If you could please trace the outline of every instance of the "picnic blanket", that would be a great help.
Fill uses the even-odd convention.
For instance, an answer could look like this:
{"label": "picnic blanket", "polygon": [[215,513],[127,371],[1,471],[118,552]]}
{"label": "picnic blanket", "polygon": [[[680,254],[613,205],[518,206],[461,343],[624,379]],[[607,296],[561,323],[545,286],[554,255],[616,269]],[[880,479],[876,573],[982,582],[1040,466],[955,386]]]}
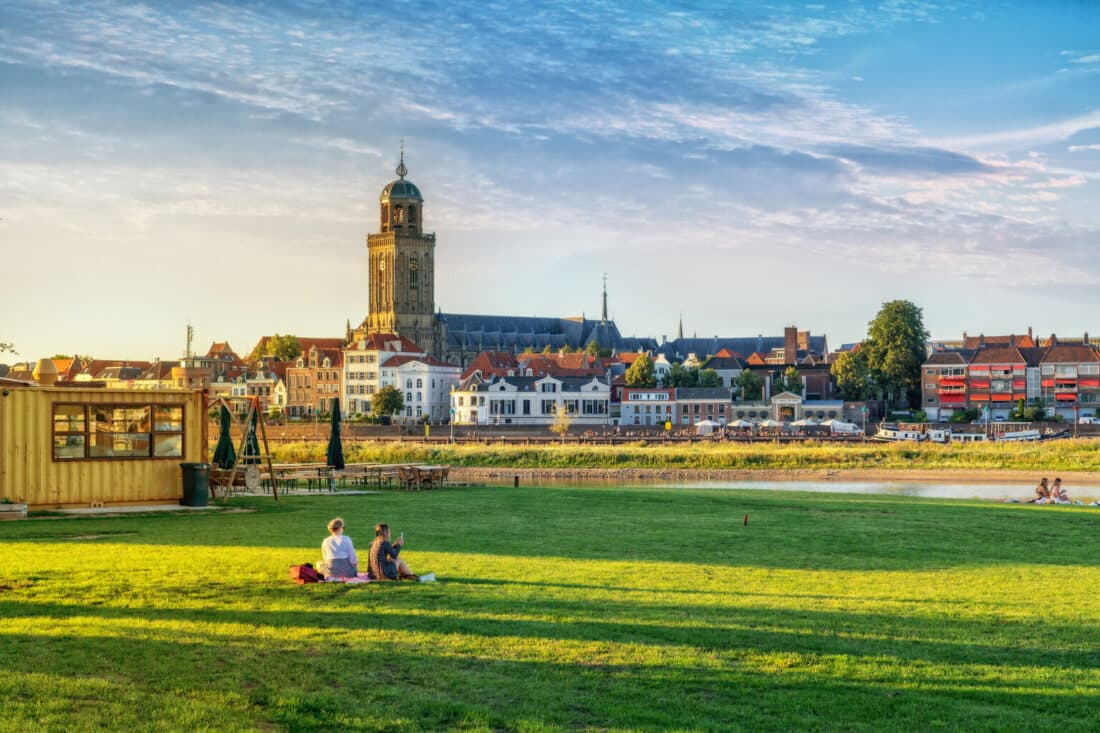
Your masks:
{"label": "picnic blanket", "polygon": [[325,582],[335,583],[358,584],[373,582],[373,579],[366,573],[361,572],[354,577],[344,577],[330,576],[326,577]]}

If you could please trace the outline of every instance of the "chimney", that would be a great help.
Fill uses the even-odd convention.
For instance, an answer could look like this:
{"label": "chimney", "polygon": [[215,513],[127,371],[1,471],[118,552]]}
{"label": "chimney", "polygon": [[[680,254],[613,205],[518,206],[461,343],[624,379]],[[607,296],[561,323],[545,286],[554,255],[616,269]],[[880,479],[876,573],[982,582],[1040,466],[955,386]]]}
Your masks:
{"label": "chimney", "polygon": [[984,333],[980,333],[979,336],[979,344],[980,348],[985,346],[985,342]]}
{"label": "chimney", "polygon": [[1049,342],[1049,346],[1053,346],[1057,345],[1057,339],[1056,334],[1052,333]]}
{"label": "chimney", "polygon": [[42,358],[38,360],[32,374],[33,378],[42,386],[52,386],[58,381],[59,373],[52,359]]}
{"label": "chimney", "polygon": [[1027,334],[1030,340],[1031,339],[1034,343],[1033,331],[1032,333],[1032,328],[1029,324],[1027,331]]}
{"label": "chimney", "polygon": [[963,338],[964,344],[968,336],[968,335],[966,331],[963,331]]}
{"label": "chimney", "polygon": [[798,338],[797,327],[793,326],[789,326],[784,328],[784,364],[793,364],[796,358],[797,344]]}
{"label": "chimney", "polygon": [[1083,335],[1083,340],[1085,345],[1089,345],[1090,341],[1089,340],[1089,335],[1087,331],[1085,331]]}

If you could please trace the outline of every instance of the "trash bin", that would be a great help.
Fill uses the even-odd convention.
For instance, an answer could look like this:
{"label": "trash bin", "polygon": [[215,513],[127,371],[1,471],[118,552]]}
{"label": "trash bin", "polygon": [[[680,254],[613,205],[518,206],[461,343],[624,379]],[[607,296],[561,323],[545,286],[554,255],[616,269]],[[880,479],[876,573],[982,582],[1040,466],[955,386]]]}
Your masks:
{"label": "trash bin", "polygon": [[198,507],[208,506],[209,496],[209,481],[211,465],[204,463],[180,463],[183,475],[183,495],[180,503],[185,506]]}

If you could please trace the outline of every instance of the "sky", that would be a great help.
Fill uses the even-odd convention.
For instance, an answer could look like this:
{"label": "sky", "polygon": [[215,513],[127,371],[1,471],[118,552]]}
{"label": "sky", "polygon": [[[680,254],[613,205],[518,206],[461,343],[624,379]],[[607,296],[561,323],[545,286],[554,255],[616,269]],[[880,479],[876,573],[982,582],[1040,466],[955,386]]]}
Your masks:
{"label": "sky", "polygon": [[425,229],[436,233],[436,304],[443,312],[598,317],[604,272],[611,312],[624,336],[674,336],[681,314],[686,336],[780,335],[787,324],[827,336],[831,347],[860,339],[881,303],[902,297],[918,304],[935,339],[980,333],[1100,334],[1100,6],[1081,0],[994,2],[892,0],[814,3],[611,0],[581,3],[463,2],[32,2],[5,0],[0,12],[0,342],[14,342],[20,360],[72,352],[119,359],[178,358],[191,322],[198,351],[226,339],[243,356],[264,333],[336,337],[365,318],[368,299],[365,236],[378,228],[378,194],[393,175],[403,138],[408,176],[423,192]]}

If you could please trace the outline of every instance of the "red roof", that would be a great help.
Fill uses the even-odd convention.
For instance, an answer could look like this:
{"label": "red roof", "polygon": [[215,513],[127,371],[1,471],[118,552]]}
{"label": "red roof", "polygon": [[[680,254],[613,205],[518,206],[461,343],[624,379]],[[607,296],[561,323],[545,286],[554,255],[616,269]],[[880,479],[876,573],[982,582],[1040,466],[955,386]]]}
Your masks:
{"label": "red roof", "polygon": [[508,352],[492,352],[488,351],[481,353],[474,359],[463,373],[461,379],[465,380],[476,372],[480,372],[483,378],[508,376],[508,372],[517,373],[519,368],[518,360],[514,355]]}

